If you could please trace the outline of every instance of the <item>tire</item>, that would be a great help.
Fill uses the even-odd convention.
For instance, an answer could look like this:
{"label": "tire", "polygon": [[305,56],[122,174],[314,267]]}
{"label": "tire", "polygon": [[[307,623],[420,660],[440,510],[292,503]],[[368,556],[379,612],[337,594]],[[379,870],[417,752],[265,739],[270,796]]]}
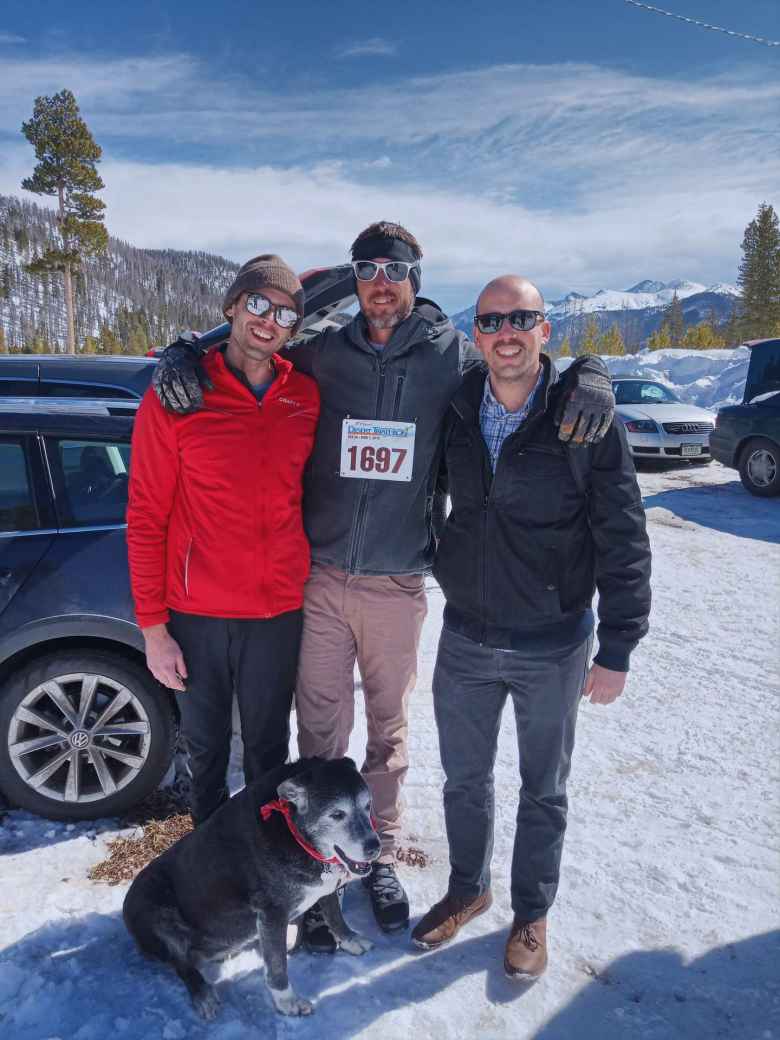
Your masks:
{"label": "tire", "polygon": [[0,787],[12,805],[55,820],[89,820],[123,813],[154,790],[164,776],[172,757],[177,733],[176,717],[169,697],[144,667],[110,652],[85,650],[46,655],[29,663],[10,677],[0,696]]}
{"label": "tire", "polygon": [[757,437],[749,440],[741,451],[739,461],[739,474],[744,487],[752,494],[763,497],[772,497],[780,494],[780,449],[777,444],[767,438]]}

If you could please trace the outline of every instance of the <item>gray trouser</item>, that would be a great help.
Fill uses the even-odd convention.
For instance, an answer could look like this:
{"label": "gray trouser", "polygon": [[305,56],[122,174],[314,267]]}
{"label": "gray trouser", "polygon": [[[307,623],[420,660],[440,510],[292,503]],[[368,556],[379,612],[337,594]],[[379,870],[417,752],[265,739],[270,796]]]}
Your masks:
{"label": "gray trouser", "polygon": [[494,824],[494,767],[501,716],[507,695],[511,696],[515,711],[521,783],[511,875],[512,910],[521,920],[535,920],[546,915],[556,895],[567,812],[566,784],[574,742],[576,718],[593,638],[555,650],[526,650],[507,652],[486,647],[444,628],[441,635],[433,680],[434,706],[445,778],[444,806],[451,865],[449,892],[469,902],[489,888]]}

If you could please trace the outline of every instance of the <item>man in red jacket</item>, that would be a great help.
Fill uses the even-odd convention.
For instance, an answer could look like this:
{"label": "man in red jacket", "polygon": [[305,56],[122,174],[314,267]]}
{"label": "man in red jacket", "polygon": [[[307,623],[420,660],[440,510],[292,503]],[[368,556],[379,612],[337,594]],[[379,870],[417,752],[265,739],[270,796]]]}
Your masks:
{"label": "man in red jacket", "polygon": [[202,823],[228,796],[226,777],[230,747],[233,692],[237,695],[244,746],[244,770],[247,783],[287,760],[289,720],[302,625],[303,588],[309,572],[309,546],[304,533],[301,510],[303,469],[311,452],[319,410],[318,386],[277,353],[295,332],[303,315],[303,290],[295,273],[277,256],[263,255],[244,263],[223,301],[223,310],[231,325],[229,340],[203,361],[213,388],[205,391],[203,409],[188,415],[165,411],[151,389],[145,394],[134,425],[127,534],[132,591],[150,670],[162,684],[179,692],[182,728],[191,758],[194,823]]}

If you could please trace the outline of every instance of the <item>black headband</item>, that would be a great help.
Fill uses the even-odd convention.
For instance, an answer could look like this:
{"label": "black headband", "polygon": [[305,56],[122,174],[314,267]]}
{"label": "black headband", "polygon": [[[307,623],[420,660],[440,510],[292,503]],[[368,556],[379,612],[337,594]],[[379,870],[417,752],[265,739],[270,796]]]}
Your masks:
{"label": "black headband", "polygon": [[398,238],[381,235],[374,235],[356,242],[351,255],[353,260],[373,260],[379,257],[385,257],[390,260],[397,260],[412,263],[418,262],[420,258],[416,250],[407,243]]}

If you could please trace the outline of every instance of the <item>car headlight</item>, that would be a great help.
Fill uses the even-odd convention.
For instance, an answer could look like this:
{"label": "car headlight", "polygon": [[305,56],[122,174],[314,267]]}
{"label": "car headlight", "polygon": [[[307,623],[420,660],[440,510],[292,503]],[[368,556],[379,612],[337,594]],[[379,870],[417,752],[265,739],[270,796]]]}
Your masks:
{"label": "car headlight", "polygon": [[626,429],[631,432],[642,433],[658,433],[658,428],[655,422],[646,418],[645,420],[630,420],[625,422]]}

